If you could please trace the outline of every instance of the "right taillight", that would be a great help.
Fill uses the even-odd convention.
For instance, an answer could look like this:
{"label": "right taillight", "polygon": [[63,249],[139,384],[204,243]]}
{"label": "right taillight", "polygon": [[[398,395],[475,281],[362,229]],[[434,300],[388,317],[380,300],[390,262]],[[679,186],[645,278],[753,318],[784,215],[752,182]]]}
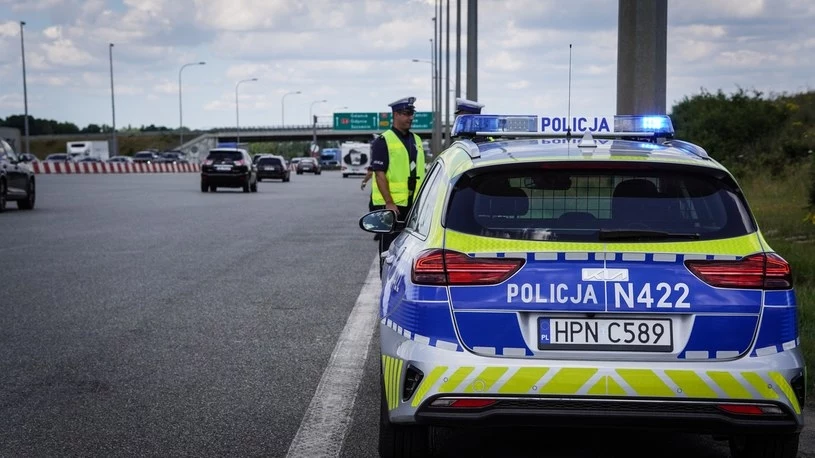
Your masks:
{"label": "right taillight", "polygon": [[760,253],[744,257],[737,261],[703,260],[691,260],[685,261],[686,267],[695,275],[706,283],[714,287],[775,290],[792,289],[792,277],[789,264],[780,256],[775,253]]}
{"label": "right taillight", "polygon": [[412,273],[412,282],[418,284],[441,285],[483,285],[496,284],[502,282],[519,270],[524,263],[524,259],[514,258],[472,258],[461,252],[439,249],[434,249],[421,252],[414,262]]}

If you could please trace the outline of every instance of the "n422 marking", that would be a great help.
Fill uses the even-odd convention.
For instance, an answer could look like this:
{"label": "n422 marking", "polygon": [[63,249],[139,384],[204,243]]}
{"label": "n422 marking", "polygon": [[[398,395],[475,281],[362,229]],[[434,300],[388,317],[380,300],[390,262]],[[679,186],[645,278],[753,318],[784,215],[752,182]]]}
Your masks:
{"label": "n422 marking", "polygon": [[692,306],[686,300],[689,294],[689,288],[687,284],[683,283],[677,283],[672,285],[664,282],[659,282],[656,286],[652,295],[652,287],[651,283],[645,283],[639,291],[636,291],[633,283],[614,283],[614,307],[618,309],[624,307],[631,309],[644,307],[648,309],[654,308],[659,309],[688,309]]}

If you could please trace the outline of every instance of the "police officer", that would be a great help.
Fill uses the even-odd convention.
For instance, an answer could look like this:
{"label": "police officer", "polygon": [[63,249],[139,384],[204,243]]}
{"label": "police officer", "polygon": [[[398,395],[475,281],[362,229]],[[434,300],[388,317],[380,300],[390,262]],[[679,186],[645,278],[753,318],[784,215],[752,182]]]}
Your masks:
{"label": "police officer", "polygon": [[477,102],[462,98],[456,98],[456,106],[455,115],[466,114],[481,114],[481,111],[484,105]]}
{"label": "police officer", "polygon": [[[485,105],[474,101],[462,98],[456,98],[456,108],[454,113],[456,116],[470,114],[476,115],[481,114],[481,110]],[[488,141],[490,142],[495,140],[491,137],[472,137],[472,140],[477,143]]]}
{"label": "police officer", "polygon": [[[420,137],[410,131],[415,111],[415,97],[406,97],[389,104],[393,113],[393,122],[391,127],[372,143],[372,161],[371,166],[374,172],[374,180],[372,190],[372,204],[394,211],[399,221],[403,221],[408,214],[425,173],[425,155]],[[387,250],[391,242],[399,233],[383,234],[380,243],[380,252]]]}

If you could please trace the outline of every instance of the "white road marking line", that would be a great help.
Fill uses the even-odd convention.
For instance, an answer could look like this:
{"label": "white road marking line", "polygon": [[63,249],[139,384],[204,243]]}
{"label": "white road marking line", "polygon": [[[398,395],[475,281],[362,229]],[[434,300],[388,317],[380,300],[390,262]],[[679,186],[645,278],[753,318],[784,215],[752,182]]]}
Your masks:
{"label": "white road marking line", "polygon": [[340,455],[347,430],[351,423],[351,416],[368,353],[369,343],[372,338],[378,318],[378,303],[380,290],[379,263],[377,258],[372,264],[359,296],[333,351],[327,366],[287,454],[288,458],[336,457]]}

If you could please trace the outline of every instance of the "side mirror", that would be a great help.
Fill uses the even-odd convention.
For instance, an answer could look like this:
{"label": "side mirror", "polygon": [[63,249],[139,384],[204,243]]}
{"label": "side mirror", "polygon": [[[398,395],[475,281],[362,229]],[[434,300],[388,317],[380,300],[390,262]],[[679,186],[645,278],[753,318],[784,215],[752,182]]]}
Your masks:
{"label": "side mirror", "polygon": [[389,233],[393,231],[396,221],[396,217],[394,212],[390,210],[377,210],[367,214],[360,218],[359,223],[361,229],[367,232],[376,233]]}

